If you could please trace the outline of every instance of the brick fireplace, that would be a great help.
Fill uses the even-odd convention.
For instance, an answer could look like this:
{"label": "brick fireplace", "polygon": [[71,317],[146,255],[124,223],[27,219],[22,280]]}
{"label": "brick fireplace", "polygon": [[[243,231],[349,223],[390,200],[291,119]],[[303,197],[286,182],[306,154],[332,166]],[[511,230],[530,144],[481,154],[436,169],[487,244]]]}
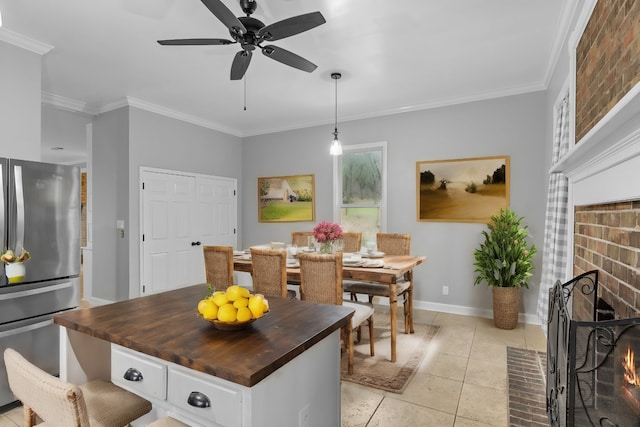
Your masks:
{"label": "brick fireplace", "polygon": [[[551,399],[550,421],[553,426],[640,425],[640,383],[628,385],[621,362],[629,358],[631,363],[640,360],[640,2],[627,0],[587,0],[573,36],[569,43],[575,49],[571,66],[575,76],[570,89],[576,96],[569,102],[575,106],[575,122],[571,123],[577,142],[561,160],[551,168],[551,172],[562,172],[568,179],[568,229],[573,231],[567,240],[569,266],[564,281],[596,271],[597,294],[591,293],[589,283],[567,282],[564,288],[556,286],[555,324],[550,324],[549,341],[557,343],[558,352],[547,354],[551,372],[547,397]],[[607,312],[607,318],[597,318],[597,312]],[[629,349],[638,356],[628,356]],[[633,375],[640,370],[632,367]],[[617,418],[620,424],[612,422]]]}

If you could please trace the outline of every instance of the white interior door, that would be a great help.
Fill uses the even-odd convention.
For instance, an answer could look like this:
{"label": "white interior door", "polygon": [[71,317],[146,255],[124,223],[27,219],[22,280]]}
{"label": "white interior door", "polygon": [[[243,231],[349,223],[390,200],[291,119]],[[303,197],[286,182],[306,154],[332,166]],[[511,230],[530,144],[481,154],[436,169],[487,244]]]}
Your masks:
{"label": "white interior door", "polygon": [[204,260],[202,253],[202,245],[221,245],[236,246],[237,214],[237,199],[236,194],[237,180],[203,175],[183,175],[166,171],[141,170],[142,187],[141,230],[143,230],[142,251],[141,285],[140,294],[145,295],[205,282]]}
{"label": "white interior door", "polygon": [[[235,248],[237,243],[236,185],[237,181],[233,179],[207,176],[196,176],[196,229],[197,241],[204,245],[231,246]],[[204,258],[200,257],[194,260],[193,270],[200,273],[198,279],[199,283],[205,282]]]}
{"label": "white interior door", "polygon": [[193,209],[195,182],[194,177],[175,175],[153,172],[143,172],[143,207],[142,211],[143,223],[143,267],[142,272],[143,276],[141,294],[155,293],[186,286],[197,283],[191,266],[195,248],[192,244],[193,228]]}

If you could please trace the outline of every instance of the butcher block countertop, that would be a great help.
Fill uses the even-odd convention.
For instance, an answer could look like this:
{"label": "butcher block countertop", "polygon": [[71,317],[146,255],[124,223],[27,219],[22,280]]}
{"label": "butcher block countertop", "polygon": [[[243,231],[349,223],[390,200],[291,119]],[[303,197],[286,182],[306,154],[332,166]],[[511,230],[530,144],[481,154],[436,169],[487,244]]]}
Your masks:
{"label": "butcher block countertop", "polygon": [[54,316],[54,322],[59,325],[146,354],[249,387],[253,386],[309,348],[346,324],[353,314],[353,309],[340,306],[320,305],[304,301],[275,298],[269,298],[270,311],[245,329],[237,331],[220,331],[197,315],[197,302],[207,294],[207,284],[203,284],[106,305],[70,311]]}

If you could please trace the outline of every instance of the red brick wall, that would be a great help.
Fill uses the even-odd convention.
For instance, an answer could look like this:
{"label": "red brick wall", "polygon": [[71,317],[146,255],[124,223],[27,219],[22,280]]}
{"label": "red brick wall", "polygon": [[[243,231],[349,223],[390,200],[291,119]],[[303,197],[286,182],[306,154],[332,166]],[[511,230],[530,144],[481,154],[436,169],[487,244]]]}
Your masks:
{"label": "red brick wall", "polygon": [[578,142],[636,83],[640,82],[640,0],[598,0],[593,12],[576,49],[576,141]]}
{"label": "red brick wall", "polygon": [[[615,309],[617,318],[640,317],[640,200],[634,201],[607,204],[575,207],[574,262],[574,276],[595,269],[599,269],[599,295]],[[592,309],[582,299],[578,298],[578,292],[574,301],[574,318],[581,320],[591,320]]]}

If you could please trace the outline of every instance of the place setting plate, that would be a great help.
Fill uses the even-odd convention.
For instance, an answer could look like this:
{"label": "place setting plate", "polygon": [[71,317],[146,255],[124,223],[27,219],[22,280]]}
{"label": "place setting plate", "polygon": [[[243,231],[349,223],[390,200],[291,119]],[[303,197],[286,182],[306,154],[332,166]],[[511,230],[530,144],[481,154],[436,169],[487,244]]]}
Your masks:
{"label": "place setting plate", "polygon": [[361,255],[362,257],[371,258],[382,258],[385,256],[385,252],[375,251],[374,252],[368,253],[362,253]]}

